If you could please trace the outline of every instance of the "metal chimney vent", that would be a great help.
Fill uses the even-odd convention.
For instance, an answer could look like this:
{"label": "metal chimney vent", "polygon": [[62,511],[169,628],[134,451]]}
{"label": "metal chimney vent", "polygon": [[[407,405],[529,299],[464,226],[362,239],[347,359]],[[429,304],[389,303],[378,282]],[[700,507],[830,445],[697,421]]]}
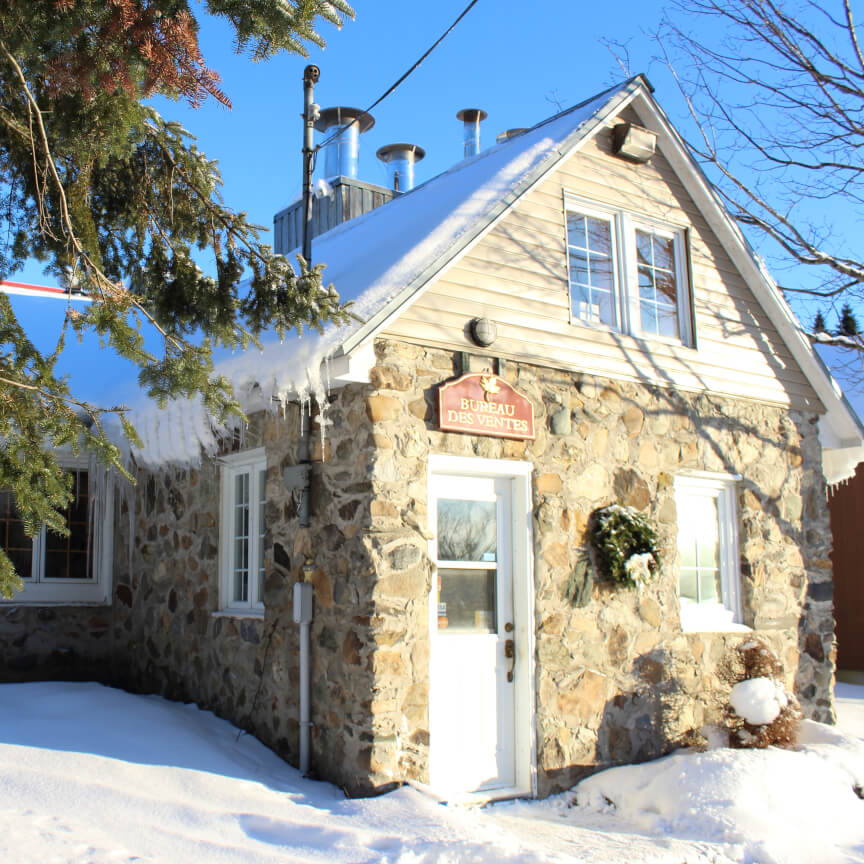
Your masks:
{"label": "metal chimney vent", "polygon": [[357,178],[359,167],[359,135],[369,130],[375,123],[373,116],[359,109],[342,106],[338,106],[321,110],[315,124],[315,130],[325,133],[329,130],[352,124],[325,147],[325,171],[324,176],[328,178],[338,176]]}
{"label": "metal chimney vent", "polygon": [[407,192],[414,188],[414,165],[425,157],[425,150],[417,145],[402,143],[395,143],[379,148],[376,154],[377,158],[387,165],[390,187],[397,192]]}
{"label": "metal chimney vent", "polygon": [[488,114],[481,109],[472,108],[460,110],[457,114],[457,118],[463,122],[464,130],[464,159],[473,156],[480,152],[480,123],[487,118]]}

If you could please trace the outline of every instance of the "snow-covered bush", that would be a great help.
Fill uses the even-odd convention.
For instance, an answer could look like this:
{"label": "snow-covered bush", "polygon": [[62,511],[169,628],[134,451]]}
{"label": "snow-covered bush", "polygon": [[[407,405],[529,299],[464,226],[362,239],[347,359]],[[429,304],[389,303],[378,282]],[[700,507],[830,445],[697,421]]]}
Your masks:
{"label": "snow-covered bush", "polygon": [[768,746],[791,747],[795,745],[802,715],[796,698],[786,690],[782,682],[783,672],[782,664],[774,653],[761,642],[753,640],[737,646],[730,664],[734,683],[731,690],[727,714],[731,746],[746,748],[763,748]]}
{"label": "snow-covered bush", "polygon": [[606,577],[619,584],[629,586],[642,586],[651,581],[659,570],[659,562],[657,532],[649,517],[634,508],[615,504],[600,508],[592,514],[591,540],[600,572]]}

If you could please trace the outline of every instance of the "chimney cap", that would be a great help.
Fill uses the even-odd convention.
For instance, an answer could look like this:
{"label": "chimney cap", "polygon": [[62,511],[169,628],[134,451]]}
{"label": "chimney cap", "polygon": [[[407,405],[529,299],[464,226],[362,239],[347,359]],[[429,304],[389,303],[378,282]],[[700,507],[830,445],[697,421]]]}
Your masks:
{"label": "chimney cap", "polygon": [[473,108],[467,108],[459,111],[456,116],[456,118],[464,122],[473,122],[485,120],[488,116],[487,112],[481,109]]}
{"label": "chimney cap", "polygon": [[336,106],[320,110],[319,116],[314,125],[317,131],[323,132],[332,127],[346,125],[357,119],[358,130],[361,134],[369,130],[375,123],[373,116],[360,109],[343,106]]}
{"label": "chimney cap", "polygon": [[385,163],[406,153],[413,153],[415,163],[418,162],[424,158],[426,154],[424,149],[418,145],[405,143],[395,143],[383,146],[376,151],[376,157],[380,160]]}
{"label": "chimney cap", "polygon": [[498,134],[496,138],[496,143],[501,143],[510,139],[528,130],[527,127],[517,127],[505,130]]}

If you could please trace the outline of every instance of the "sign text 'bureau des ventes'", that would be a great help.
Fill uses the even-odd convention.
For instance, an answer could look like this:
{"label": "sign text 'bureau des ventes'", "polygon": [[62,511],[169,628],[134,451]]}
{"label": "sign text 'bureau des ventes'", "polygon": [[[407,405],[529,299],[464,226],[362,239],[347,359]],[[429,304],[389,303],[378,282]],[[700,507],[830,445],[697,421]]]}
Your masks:
{"label": "sign text 'bureau des ventes'", "polygon": [[468,373],[453,381],[441,385],[438,391],[438,424],[440,430],[514,439],[535,439],[534,410],[532,402],[516,390],[507,382],[496,375],[479,373]]}

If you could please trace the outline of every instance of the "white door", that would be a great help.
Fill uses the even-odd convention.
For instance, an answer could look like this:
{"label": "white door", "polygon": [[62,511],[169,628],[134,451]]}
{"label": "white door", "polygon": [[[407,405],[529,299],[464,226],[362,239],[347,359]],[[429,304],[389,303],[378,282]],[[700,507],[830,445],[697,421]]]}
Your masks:
{"label": "white door", "polygon": [[430,724],[430,782],[435,789],[448,795],[517,787],[516,697],[515,674],[517,644],[514,623],[512,477],[485,477],[432,474],[430,478],[429,520],[433,536],[432,553],[436,568],[431,595]]}

